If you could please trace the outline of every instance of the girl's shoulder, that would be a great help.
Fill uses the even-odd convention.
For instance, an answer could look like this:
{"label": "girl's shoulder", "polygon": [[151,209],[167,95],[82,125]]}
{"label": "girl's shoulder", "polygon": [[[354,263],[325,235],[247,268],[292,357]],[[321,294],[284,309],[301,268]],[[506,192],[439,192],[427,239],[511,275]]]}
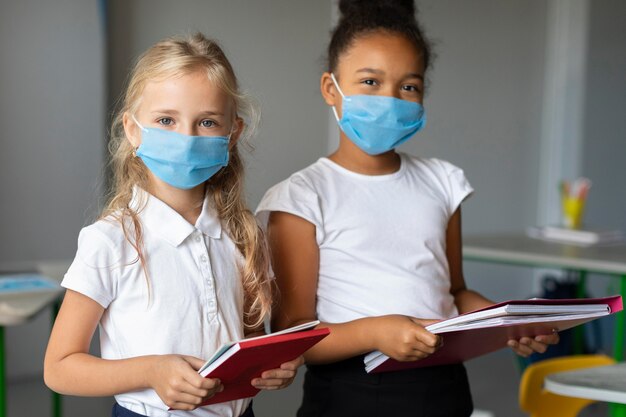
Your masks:
{"label": "girl's shoulder", "polygon": [[319,226],[321,221],[319,196],[323,194],[326,188],[326,184],[329,180],[328,168],[324,166],[323,158],[320,159],[307,167],[291,175],[286,179],[273,186],[267,191],[256,209],[256,214],[261,224],[265,227],[269,218],[269,213],[275,211],[280,211],[290,213],[301,217],[314,224]]}
{"label": "girl's shoulder", "polygon": [[408,169],[414,171],[429,171],[435,174],[446,176],[458,171],[462,172],[463,170],[459,167],[446,160],[430,157],[419,157],[404,153],[400,153],[401,156]]}
{"label": "girl's shoulder", "polygon": [[434,158],[426,158],[411,156],[406,154],[402,154],[403,162],[406,166],[406,171],[411,177],[412,181],[418,183],[431,190],[435,195],[439,195],[446,205],[450,214],[457,210],[459,204],[474,192],[473,188],[466,177],[464,171],[455,165],[445,160]]}
{"label": "girl's shoulder", "polygon": [[287,194],[304,195],[314,193],[328,181],[329,173],[329,168],[324,161],[325,158],[321,158],[307,167],[292,174],[287,178],[274,185],[267,191],[266,195],[282,194],[287,193]]}
{"label": "girl's shoulder", "polygon": [[128,243],[127,235],[133,228],[129,221],[123,227],[121,222],[113,215],[108,215],[81,229],[78,238],[78,243],[77,254],[84,259],[99,259],[118,260],[125,256],[125,252],[132,248]]}

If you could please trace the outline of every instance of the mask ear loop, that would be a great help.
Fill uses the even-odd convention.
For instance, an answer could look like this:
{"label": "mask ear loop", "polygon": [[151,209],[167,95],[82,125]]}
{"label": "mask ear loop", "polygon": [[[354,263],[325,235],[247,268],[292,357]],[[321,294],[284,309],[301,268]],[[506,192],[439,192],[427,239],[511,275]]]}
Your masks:
{"label": "mask ear loop", "polygon": [[131,116],[133,120],[142,131],[147,132],[148,130],[141,125],[136,118],[135,115],[131,115]]}
{"label": "mask ear loop", "polygon": [[[131,114],[132,119],[143,132],[148,132],[148,130],[141,125],[136,118],[134,114]],[[133,157],[137,157],[137,154],[136,154],[138,147],[134,147],[132,153]]]}
{"label": "mask ear loop", "polygon": [[[335,86],[339,92],[342,97],[343,100],[346,100],[346,98],[338,84],[333,72],[330,75],[333,82]],[[339,117],[335,106],[332,106],[332,109],[334,114],[337,121],[338,122],[340,122],[340,118]]]}

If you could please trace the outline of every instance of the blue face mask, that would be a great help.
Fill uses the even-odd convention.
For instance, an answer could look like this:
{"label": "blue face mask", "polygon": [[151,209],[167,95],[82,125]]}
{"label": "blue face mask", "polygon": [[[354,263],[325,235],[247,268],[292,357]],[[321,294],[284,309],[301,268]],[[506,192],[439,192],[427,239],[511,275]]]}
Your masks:
{"label": "blue face mask", "polygon": [[333,111],[340,127],[349,139],[367,154],[374,155],[382,154],[395,148],[408,140],[424,126],[426,121],[425,111],[422,105],[418,103],[386,96],[368,95],[354,95],[346,97],[341,90],[333,74],[330,75],[342,97],[342,116],[340,120],[334,105]]}
{"label": "blue face mask", "polygon": [[170,185],[182,189],[190,189],[208,180],[223,167],[227,166],[229,155],[228,149],[229,137],[223,136],[190,136],[171,131],[155,128],[145,128],[132,116],[134,121],[142,131],[142,144],[137,148],[136,153],[153,174]]}

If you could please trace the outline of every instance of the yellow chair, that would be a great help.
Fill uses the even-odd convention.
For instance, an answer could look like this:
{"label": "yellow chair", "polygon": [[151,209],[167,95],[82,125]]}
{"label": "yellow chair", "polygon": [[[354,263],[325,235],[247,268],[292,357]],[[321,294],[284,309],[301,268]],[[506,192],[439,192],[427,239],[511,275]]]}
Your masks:
{"label": "yellow chair", "polygon": [[530,365],[525,370],[520,381],[519,398],[520,409],[530,414],[530,417],[575,417],[585,407],[595,401],[582,399],[557,395],[542,389],[545,376],[549,374],[563,371],[607,365],[616,362],[611,358],[604,355],[577,355],[544,360]]}

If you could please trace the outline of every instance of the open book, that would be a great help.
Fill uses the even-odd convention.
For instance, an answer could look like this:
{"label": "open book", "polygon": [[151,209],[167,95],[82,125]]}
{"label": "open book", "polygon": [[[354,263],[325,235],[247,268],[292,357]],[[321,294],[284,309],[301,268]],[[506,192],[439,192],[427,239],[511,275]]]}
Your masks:
{"label": "open book", "polygon": [[311,329],[320,323],[317,321],[313,321],[270,334],[224,344],[218,350],[200,369],[198,373],[207,378],[219,378],[225,389],[201,404],[206,405],[255,396],[259,390],[250,384],[253,379],[259,377],[264,371],[277,368],[283,363],[295,359],[330,333],[329,328]]}
{"label": "open book", "polygon": [[525,336],[532,337],[543,334],[551,334],[554,330],[562,331],[589,321],[621,311],[623,308],[621,295],[602,298],[572,299],[549,299],[511,300],[429,325],[425,329],[443,337],[444,344],[442,348],[426,358],[410,362],[399,362],[378,351],[372,352],[364,357],[366,372],[379,372],[455,363],[459,363],[506,347],[509,339],[518,339]]}

